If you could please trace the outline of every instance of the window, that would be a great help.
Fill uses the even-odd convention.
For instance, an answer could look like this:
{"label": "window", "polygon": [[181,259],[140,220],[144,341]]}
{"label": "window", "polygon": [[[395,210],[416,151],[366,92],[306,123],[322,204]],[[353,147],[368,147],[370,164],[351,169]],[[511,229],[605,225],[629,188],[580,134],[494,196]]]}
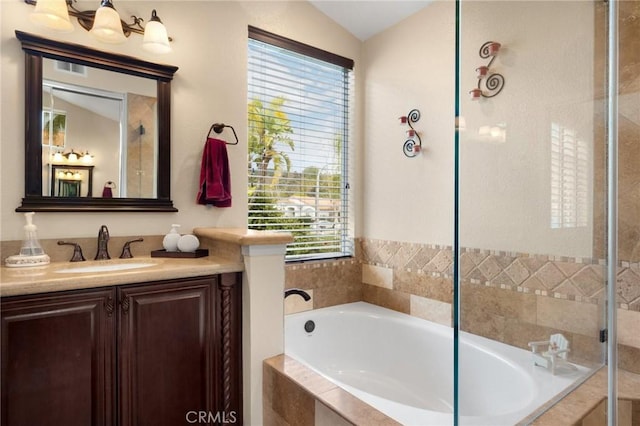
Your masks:
{"label": "window", "polygon": [[574,130],[552,122],[551,133],[551,229],[586,227],[587,223],[588,199],[588,166],[589,162],[587,144]]}
{"label": "window", "polygon": [[87,67],[84,65],[63,61],[55,60],[54,64],[54,68],[56,71],[73,74],[79,76],[87,77]]}
{"label": "window", "polygon": [[353,61],[249,26],[248,57],[248,193],[249,197],[248,228],[257,230],[284,231],[291,232],[295,239],[287,248],[286,260],[327,257],[350,256],[353,252],[349,210],[349,116]]}

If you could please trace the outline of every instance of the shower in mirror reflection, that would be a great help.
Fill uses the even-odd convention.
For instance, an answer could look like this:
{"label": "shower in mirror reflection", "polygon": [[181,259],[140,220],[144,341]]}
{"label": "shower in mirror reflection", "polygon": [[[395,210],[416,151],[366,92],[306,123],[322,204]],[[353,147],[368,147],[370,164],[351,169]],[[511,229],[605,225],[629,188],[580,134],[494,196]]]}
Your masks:
{"label": "shower in mirror reflection", "polygon": [[144,35],[143,48],[153,53],[167,53],[171,51],[170,43],[171,39],[167,34],[166,28],[158,16],[156,10],[152,10],[151,18],[143,28],[142,23],[143,19],[133,15],[133,23],[127,23],[122,21],[111,0],[102,0],[99,8],[95,11],[78,11],[73,5],[72,0],[24,0],[28,4],[35,5],[35,9],[30,18],[36,24],[52,30],[63,32],[71,32],[74,28],[70,20],[70,16],[76,17],[80,25],[99,41],[112,44],[123,43],[132,32]]}

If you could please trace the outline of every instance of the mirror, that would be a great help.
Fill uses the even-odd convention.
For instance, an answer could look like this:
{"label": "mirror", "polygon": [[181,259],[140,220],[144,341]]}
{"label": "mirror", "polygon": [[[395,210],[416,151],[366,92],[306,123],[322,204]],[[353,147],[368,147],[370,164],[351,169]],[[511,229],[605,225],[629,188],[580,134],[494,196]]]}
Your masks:
{"label": "mirror", "polygon": [[170,198],[170,84],[177,67],[146,62],[132,57],[95,50],[84,46],[56,41],[16,31],[25,53],[26,96],[25,111],[25,196],[17,211],[177,211]]}
{"label": "mirror", "polygon": [[[43,125],[42,156],[43,196],[69,197],[67,196],[126,198],[156,198],[157,120],[156,82],[152,80],[98,69],[44,58],[43,65]],[[60,191],[60,187],[72,185],[80,191]]]}

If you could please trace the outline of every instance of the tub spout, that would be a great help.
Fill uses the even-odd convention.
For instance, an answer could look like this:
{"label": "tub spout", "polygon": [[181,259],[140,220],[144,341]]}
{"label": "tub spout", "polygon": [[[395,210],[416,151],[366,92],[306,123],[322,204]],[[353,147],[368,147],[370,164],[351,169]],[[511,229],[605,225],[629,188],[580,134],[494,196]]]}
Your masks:
{"label": "tub spout", "polygon": [[295,288],[291,288],[293,289],[286,289],[284,293],[284,297],[285,299],[290,296],[294,294],[301,296],[305,301],[310,301],[311,297],[307,292],[301,289]]}

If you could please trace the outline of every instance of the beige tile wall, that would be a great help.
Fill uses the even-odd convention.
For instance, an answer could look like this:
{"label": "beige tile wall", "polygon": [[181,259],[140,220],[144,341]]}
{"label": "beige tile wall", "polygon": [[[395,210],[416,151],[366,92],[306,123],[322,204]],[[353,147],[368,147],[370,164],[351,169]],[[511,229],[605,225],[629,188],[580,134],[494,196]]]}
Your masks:
{"label": "beige tile wall", "polygon": [[312,303],[314,309],[362,300],[362,269],[360,263],[355,259],[350,258],[341,260],[321,261],[287,264],[285,278],[285,288],[299,288],[313,291]]}
{"label": "beige tile wall", "polygon": [[[617,422],[618,426],[632,426],[640,424],[640,401],[636,400],[632,400],[620,399],[618,402],[618,417]],[[603,399],[589,414],[585,416],[577,426],[598,426],[607,424],[607,400]]]}

